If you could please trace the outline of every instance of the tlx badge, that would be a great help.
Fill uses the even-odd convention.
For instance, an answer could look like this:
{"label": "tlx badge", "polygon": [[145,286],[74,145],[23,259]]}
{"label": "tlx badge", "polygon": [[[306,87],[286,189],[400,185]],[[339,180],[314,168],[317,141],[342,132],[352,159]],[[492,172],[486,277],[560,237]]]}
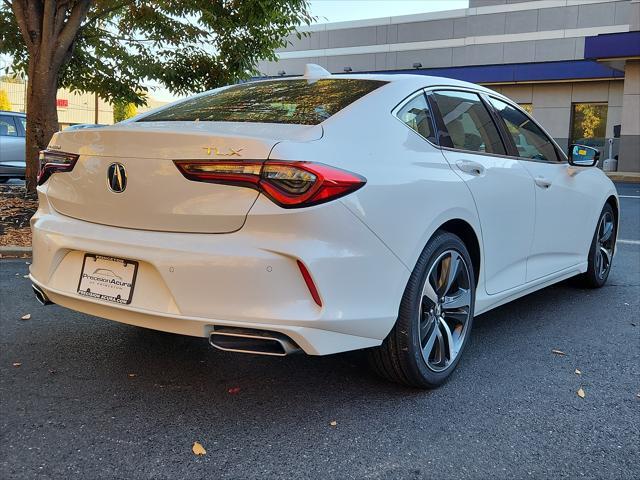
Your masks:
{"label": "tlx badge", "polygon": [[217,156],[241,156],[240,152],[245,148],[228,148],[226,152],[221,151],[215,146],[208,146],[206,147],[201,147],[206,151],[207,155],[211,155],[212,153]]}

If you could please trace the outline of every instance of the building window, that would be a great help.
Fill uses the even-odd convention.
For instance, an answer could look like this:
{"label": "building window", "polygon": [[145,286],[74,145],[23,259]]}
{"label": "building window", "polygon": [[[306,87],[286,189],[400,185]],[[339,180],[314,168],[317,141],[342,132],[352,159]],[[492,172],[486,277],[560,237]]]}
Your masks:
{"label": "building window", "polygon": [[572,105],[571,127],[569,143],[578,143],[598,148],[603,151],[606,141],[606,129],[608,105],[605,103],[577,103]]}
{"label": "building window", "polygon": [[522,103],[518,105],[526,112],[530,115],[534,114],[533,113],[533,104],[529,103]]}

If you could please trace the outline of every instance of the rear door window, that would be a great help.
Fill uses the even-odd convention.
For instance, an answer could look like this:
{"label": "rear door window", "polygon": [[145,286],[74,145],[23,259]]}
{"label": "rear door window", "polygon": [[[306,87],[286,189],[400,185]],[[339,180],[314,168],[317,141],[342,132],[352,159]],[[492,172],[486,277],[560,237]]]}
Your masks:
{"label": "rear door window", "polygon": [[489,112],[478,95],[470,92],[456,91],[443,91],[439,90],[433,92],[433,97],[441,114],[442,122],[446,131],[442,137],[450,137],[450,147],[461,150],[475,152],[505,155],[506,151],[496,126]]}
{"label": "rear door window", "polygon": [[383,81],[356,79],[322,79],[316,80],[296,79],[294,80],[278,80],[247,83],[216,90],[206,94],[166,108],[139,120],[141,122],[164,121],[212,121],[274,123],[315,125],[320,123],[355,101],[387,83]]}

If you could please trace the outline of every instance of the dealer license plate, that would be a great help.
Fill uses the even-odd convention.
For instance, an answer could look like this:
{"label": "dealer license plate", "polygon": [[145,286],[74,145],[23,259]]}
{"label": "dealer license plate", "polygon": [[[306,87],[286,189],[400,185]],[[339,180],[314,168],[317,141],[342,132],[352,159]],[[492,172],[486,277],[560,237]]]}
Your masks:
{"label": "dealer license plate", "polygon": [[138,262],[129,260],[92,254],[85,254],[77,292],[81,295],[121,304],[127,304],[131,303],[138,266]]}

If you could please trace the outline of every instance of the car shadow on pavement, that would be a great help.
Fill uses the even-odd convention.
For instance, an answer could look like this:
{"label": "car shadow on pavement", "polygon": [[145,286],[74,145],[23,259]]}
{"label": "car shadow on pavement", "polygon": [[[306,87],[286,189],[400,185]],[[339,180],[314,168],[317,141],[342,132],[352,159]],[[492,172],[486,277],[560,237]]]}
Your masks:
{"label": "car shadow on pavement", "polygon": [[[34,358],[47,358],[53,372],[47,383],[58,383],[61,396],[68,387],[72,391],[74,382],[81,381],[98,395],[112,392],[115,398],[122,397],[149,406],[161,399],[164,405],[174,405],[178,412],[198,411],[201,415],[218,414],[228,407],[278,411],[285,405],[284,417],[316,411],[322,412],[347,402],[392,404],[396,401],[441,396],[449,389],[456,389],[486,371],[485,362],[496,364],[495,351],[501,352],[496,369],[501,362],[508,366],[522,357],[522,351],[539,337],[540,330],[550,328],[545,311],[549,298],[567,297],[565,290],[572,287],[562,284],[542,291],[476,318],[472,340],[458,370],[442,388],[432,391],[423,391],[389,383],[369,371],[364,350],[321,357],[299,354],[283,357],[248,355],[218,351],[209,345],[206,339],[182,336],[119,324],[52,307],[65,319],[56,319],[48,330],[47,343],[34,342],[29,347]],[[74,334],[70,336],[60,328],[72,316]],[[55,345],[55,352],[52,359],[51,345]]]}

